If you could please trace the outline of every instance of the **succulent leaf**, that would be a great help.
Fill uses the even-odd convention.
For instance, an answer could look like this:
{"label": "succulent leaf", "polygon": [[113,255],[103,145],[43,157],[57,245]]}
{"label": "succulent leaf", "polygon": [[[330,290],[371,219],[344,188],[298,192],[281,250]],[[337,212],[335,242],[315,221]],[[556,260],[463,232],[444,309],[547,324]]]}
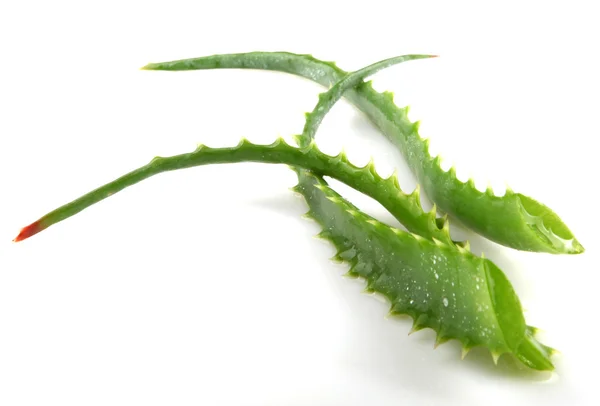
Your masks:
{"label": "succulent leaf", "polygon": [[[395,179],[381,177],[375,170],[372,164],[367,164],[362,169],[350,163],[345,155],[329,156],[320,151],[314,142],[303,149],[289,145],[281,137],[269,145],[256,145],[243,138],[237,146],[228,148],[215,148],[199,145],[194,152],[167,157],[156,157],[146,165],[128,173],[109,183],[47,214],[34,223],[40,231],[79,212],[84,209],[140,181],[163,172],[203,165],[224,163],[255,162],[292,165],[309,170],[319,175],[332,177],[377,200],[393,214],[410,231],[435,238],[445,243],[452,244],[447,227],[439,228],[434,215],[424,212],[414,195],[407,195],[399,188]],[[15,240],[22,240],[22,234]],[[22,229],[28,231],[31,226]]]}
{"label": "succulent leaf", "polygon": [[520,303],[512,287],[506,277],[494,263],[487,259],[480,258],[453,245],[439,244],[384,224],[361,212],[327,186],[324,180],[306,171],[298,171],[299,183],[296,189],[305,197],[313,217],[327,232],[324,237],[332,242],[338,251],[339,258],[350,265],[350,274],[366,281],[368,291],[379,293],[388,299],[390,304],[390,314],[405,314],[414,318],[411,333],[428,327],[437,332],[436,346],[451,339],[458,339],[463,345],[463,357],[472,347],[483,346],[489,349],[494,359],[506,353],[511,353],[530,368],[541,370],[552,370],[551,349],[539,343],[532,334],[532,329],[526,326]]}

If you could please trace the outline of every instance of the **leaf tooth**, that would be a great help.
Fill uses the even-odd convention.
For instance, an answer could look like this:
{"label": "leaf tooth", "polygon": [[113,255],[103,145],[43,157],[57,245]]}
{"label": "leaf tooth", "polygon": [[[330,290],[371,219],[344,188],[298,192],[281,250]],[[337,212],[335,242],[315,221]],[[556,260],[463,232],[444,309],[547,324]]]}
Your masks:
{"label": "leaf tooth", "polygon": [[464,246],[458,243],[456,244],[455,244],[457,248],[460,253],[465,254],[469,252],[469,250]]}
{"label": "leaf tooth", "polygon": [[418,135],[418,132],[421,125],[421,121],[419,119],[412,124],[412,131],[416,134]]}
{"label": "leaf tooth", "polygon": [[458,339],[461,344],[461,360],[463,360],[470,351],[475,345],[467,338],[460,338]]}
{"label": "leaf tooth", "polygon": [[301,214],[301,218],[313,220],[315,220],[314,213],[310,210],[302,215]]}
{"label": "leaf tooth", "polygon": [[251,143],[247,138],[243,137],[242,137],[235,148],[239,149],[240,148],[251,146],[255,145]]}
{"label": "leaf tooth", "polygon": [[290,188],[289,189],[289,190],[295,193],[299,193],[302,194],[303,190],[300,184],[298,184]]}
{"label": "leaf tooth", "polygon": [[337,254],[333,256],[329,259],[333,262],[340,264],[344,262],[343,258],[342,258]]}
{"label": "leaf tooth", "polygon": [[430,144],[431,142],[429,138],[423,138],[422,140],[424,148],[424,151],[428,153],[429,152]]}
{"label": "leaf tooth", "polygon": [[488,180],[488,182],[485,193],[489,196],[492,197],[496,196],[495,195],[491,184]]}
{"label": "leaf tooth", "polygon": [[433,242],[438,246],[440,247],[444,247],[447,245],[443,243],[443,242],[439,240],[434,237],[432,237]]}
{"label": "leaf tooth", "polygon": [[448,218],[448,214],[447,213],[443,215],[441,219],[442,225],[441,231],[442,230],[448,235],[449,235],[450,229],[450,222]]}
{"label": "leaf tooth", "polygon": [[498,361],[499,359],[503,353],[504,352],[502,352],[498,350],[490,350],[491,355],[494,363],[496,365],[498,365]]}
{"label": "leaf tooth", "polygon": [[437,207],[436,203],[433,203],[432,209],[427,213],[429,220],[430,221],[434,223],[436,222],[437,214]]}
{"label": "leaf tooth", "polygon": [[437,349],[440,345],[445,343],[449,341],[450,339],[450,337],[444,335],[443,333],[439,332],[438,332],[436,336],[436,339],[434,345],[434,349]]}
{"label": "leaf tooth", "polygon": [[390,308],[387,315],[386,314],[386,318],[392,317],[396,317],[404,314],[406,314],[396,309],[395,303],[391,303]]}
{"label": "leaf tooth", "polygon": [[413,191],[408,197],[413,200],[417,207],[421,208],[420,191],[420,186],[418,183],[417,185]]}
{"label": "leaf tooth", "polygon": [[398,173],[396,168],[394,168],[394,170],[391,175],[387,178],[387,181],[392,184],[392,186],[399,190],[400,190],[400,187],[398,179]]}
{"label": "leaf tooth", "polygon": [[338,154],[342,162],[349,163],[349,158],[348,160],[347,154],[344,148],[342,148],[342,149],[339,154]]}
{"label": "leaf tooth", "polygon": [[457,179],[456,170],[456,166],[453,164],[447,172],[449,176],[455,179]]}
{"label": "leaf tooth", "polygon": [[476,188],[474,179],[471,177],[470,176],[466,183],[466,185],[473,189],[477,190]]}
{"label": "leaf tooth", "polygon": [[331,239],[333,235],[330,231],[326,230],[322,230],[324,231],[319,232],[315,237],[320,239],[329,240]]}
{"label": "leaf tooth", "polygon": [[343,273],[343,277],[345,277],[351,279],[356,279],[360,277],[360,275],[356,272],[352,270],[352,267],[349,271],[344,274]]}
{"label": "leaf tooth", "polygon": [[164,158],[165,157],[158,156],[154,156],[149,163],[149,165],[157,166],[161,164]]}
{"label": "leaf tooth", "polygon": [[412,327],[408,334],[409,335],[413,334],[413,333],[421,330],[426,327],[427,319],[428,321],[428,316],[424,314],[422,314],[414,318]]}
{"label": "leaf tooth", "polygon": [[363,87],[371,89],[372,91],[377,92],[373,87],[373,81],[372,79],[365,81],[358,85]]}
{"label": "leaf tooth", "polygon": [[[340,69],[341,70],[337,65],[335,61],[322,61],[322,63],[323,63],[330,66],[334,68]],[[312,55],[308,54],[305,56],[307,56],[311,59],[317,59]]]}
{"label": "leaf tooth", "polygon": [[[421,236],[422,235],[416,234],[410,234],[419,242],[427,242],[428,240]],[[402,230],[396,229],[394,230],[397,230],[396,234],[401,234],[402,232]]]}
{"label": "leaf tooth", "polygon": [[382,94],[389,102],[394,103],[394,93],[390,91],[384,91]]}
{"label": "leaf tooth", "polygon": [[374,282],[369,279],[368,278],[365,288],[363,289],[363,293],[367,294],[371,294],[376,292],[374,288]]}
{"label": "leaf tooth", "polygon": [[374,158],[371,156],[368,162],[362,169],[364,170],[368,170],[374,177],[378,178],[379,176],[375,168]]}
{"label": "leaf tooth", "polygon": [[[340,152],[336,155],[335,156],[331,156],[330,159],[335,163],[339,163],[339,162],[348,164],[349,162],[346,152],[344,148],[342,148]],[[318,148],[314,147],[318,150]],[[324,153],[320,151],[320,152],[324,154]]]}
{"label": "leaf tooth", "polygon": [[274,142],[266,146],[269,148],[286,147],[290,147],[290,146],[285,140],[283,137],[280,136],[276,138]]}
{"label": "leaf tooth", "polygon": [[418,331],[422,330],[424,327],[413,324],[413,325],[410,330],[408,334],[409,336]]}

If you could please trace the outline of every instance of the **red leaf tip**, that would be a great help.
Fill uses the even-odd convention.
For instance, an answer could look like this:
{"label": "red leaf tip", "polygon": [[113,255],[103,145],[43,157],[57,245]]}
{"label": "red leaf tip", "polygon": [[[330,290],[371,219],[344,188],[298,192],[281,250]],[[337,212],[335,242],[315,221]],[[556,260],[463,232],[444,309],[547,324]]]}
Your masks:
{"label": "red leaf tip", "polygon": [[42,226],[39,220],[21,229],[20,233],[18,235],[13,241],[14,242],[18,242],[26,239],[36,234],[46,228]]}

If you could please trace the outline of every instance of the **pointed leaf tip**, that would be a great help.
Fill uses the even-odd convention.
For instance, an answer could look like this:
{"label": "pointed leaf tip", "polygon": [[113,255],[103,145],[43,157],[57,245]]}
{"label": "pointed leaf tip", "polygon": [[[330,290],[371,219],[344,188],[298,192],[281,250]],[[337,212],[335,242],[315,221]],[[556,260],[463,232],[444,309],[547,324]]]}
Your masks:
{"label": "pointed leaf tip", "polygon": [[585,248],[583,246],[577,239],[573,238],[571,249],[568,253],[571,254],[580,254],[585,252]]}
{"label": "pointed leaf tip", "polygon": [[13,242],[19,242],[28,238],[38,233],[46,228],[42,226],[40,221],[39,220],[21,229],[20,233],[13,240]]}

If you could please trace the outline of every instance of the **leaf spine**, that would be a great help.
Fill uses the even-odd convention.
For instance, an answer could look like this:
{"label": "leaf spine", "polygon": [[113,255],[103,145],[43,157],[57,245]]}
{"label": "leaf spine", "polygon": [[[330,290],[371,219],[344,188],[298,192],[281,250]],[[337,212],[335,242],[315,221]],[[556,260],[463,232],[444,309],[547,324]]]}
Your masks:
{"label": "leaf spine", "polygon": [[497,367],[498,363],[498,361],[500,357],[502,354],[501,352],[495,350],[491,350],[490,352],[494,363]]}
{"label": "leaf spine", "polygon": [[433,242],[438,246],[441,247],[446,247],[446,244],[445,244],[441,241],[437,239],[434,237],[432,237]]}

